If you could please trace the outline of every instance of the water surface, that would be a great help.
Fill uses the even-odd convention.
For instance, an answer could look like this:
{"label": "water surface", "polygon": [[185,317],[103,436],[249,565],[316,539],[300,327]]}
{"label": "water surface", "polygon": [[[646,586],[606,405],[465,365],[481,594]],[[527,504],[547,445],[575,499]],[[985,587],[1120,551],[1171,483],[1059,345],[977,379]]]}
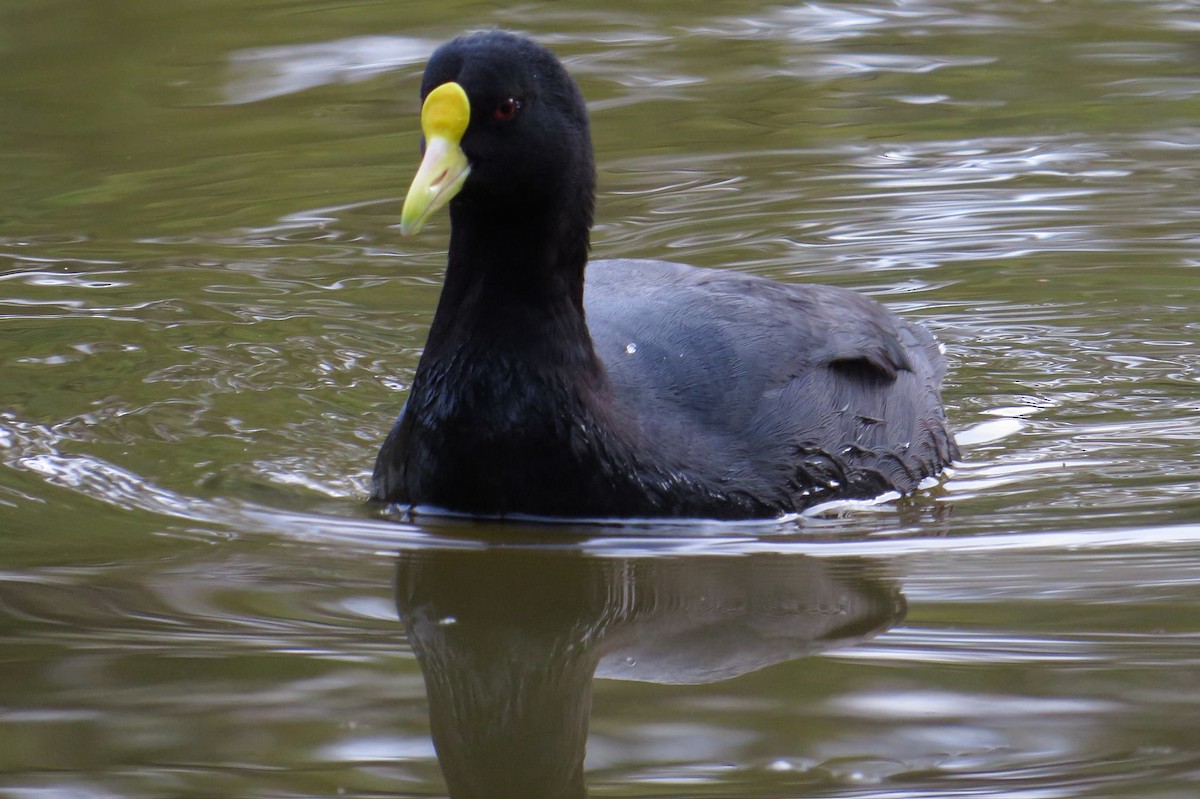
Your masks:
{"label": "water surface", "polygon": [[[637,5],[299,2],[108,3],[11,1],[0,12],[0,796],[21,797],[578,795],[625,797],[1195,797],[1200,784],[1200,295],[1200,5],[1152,0],[832,2]],[[363,504],[371,461],[411,381],[444,268],[445,217],[415,240],[398,236],[399,201],[416,165],[419,73],[429,51],[461,30],[497,26],[524,30],[556,49],[589,98],[600,179],[595,254],[656,257],[860,289],[934,328],[952,361],[945,397],[965,458],[950,479],[921,496],[785,525],[534,528],[387,518]]]}

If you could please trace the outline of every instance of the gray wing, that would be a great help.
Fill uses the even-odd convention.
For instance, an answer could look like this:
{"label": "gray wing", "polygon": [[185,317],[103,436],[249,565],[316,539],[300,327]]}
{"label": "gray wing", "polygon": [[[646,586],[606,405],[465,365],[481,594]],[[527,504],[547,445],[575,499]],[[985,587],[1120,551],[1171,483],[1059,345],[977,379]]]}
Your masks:
{"label": "gray wing", "polygon": [[584,303],[596,351],[607,369],[622,408],[640,419],[644,434],[670,441],[689,434],[709,437],[744,466],[777,471],[781,480],[790,480],[796,461],[814,454],[831,462],[832,473],[863,468],[882,474],[888,483],[904,491],[913,489],[922,476],[933,473],[953,457],[953,444],[945,430],[938,391],[945,364],[934,338],[922,326],[899,319],[874,300],[841,288],[805,284],[787,285],[730,271],[701,269],[661,261],[617,260],[590,264]]}

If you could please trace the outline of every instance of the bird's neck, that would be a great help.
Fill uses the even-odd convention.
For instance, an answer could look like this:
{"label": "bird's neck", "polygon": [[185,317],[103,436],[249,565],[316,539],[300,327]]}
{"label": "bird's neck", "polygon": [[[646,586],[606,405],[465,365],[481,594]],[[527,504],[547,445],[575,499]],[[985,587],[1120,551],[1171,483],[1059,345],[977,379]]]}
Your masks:
{"label": "bird's neck", "polygon": [[588,251],[588,227],[553,213],[516,213],[494,208],[483,214],[476,208],[452,205],[452,227],[446,276],[427,347],[451,346],[458,351],[473,345],[502,357],[525,353],[548,363],[563,362],[591,365],[595,358],[583,311],[584,277]]}

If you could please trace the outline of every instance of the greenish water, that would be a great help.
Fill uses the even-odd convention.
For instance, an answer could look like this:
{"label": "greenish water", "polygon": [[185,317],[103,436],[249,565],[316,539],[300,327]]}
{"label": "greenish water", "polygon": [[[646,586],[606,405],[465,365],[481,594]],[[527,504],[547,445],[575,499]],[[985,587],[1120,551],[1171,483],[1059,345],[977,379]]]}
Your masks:
{"label": "greenish water", "polygon": [[[610,797],[1189,797],[1200,787],[1200,3],[1159,0],[1033,0],[615,5],[347,2],[10,0],[0,7],[0,797],[447,796],[559,796],[582,790]],[[438,294],[446,218],[412,241],[397,234],[400,199],[417,162],[417,84],[425,55],[459,31],[493,25],[529,31],[562,55],[590,100],[600,179],[596,255],[658,257],[859,288],[936,329],[952,361],[946,397],[965,460],[942,486],[916,498],[781,527],[525,528],[389,520],[362,504],[373,454],[403,401]]]}

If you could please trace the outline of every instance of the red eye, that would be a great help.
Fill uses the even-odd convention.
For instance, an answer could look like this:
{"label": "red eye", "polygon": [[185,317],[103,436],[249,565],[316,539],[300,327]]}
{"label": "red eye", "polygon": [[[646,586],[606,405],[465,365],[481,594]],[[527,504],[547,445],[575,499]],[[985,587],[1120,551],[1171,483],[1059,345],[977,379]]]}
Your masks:
{"label": "red eye", "polygon": [[521,107],[520,101],[514,98],[507,98],[498,104],[493,114],[494,119],[501,121],[508,121],[514,118]]}

